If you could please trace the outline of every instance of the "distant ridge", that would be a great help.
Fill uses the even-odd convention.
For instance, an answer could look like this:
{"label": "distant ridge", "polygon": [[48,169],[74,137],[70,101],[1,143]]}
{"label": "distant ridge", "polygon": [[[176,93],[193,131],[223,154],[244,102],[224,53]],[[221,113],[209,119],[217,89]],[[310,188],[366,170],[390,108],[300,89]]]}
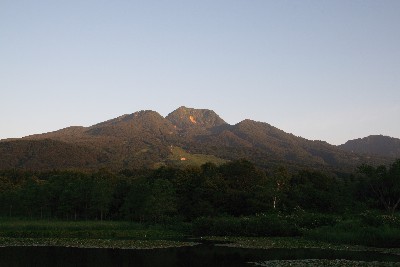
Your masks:
{"label": "distant ridge", "polygon": [[309,168],[328,169],[342,171],[350,171],[362,163],[379,164],[389,162],[385,157],[365,155],[348,151],[344,146],[337,147],[322,141],[312,141],[285,132],[267,123],[246,119],[234,125],[229,125],[217,114],[213,110],[189,108],[182,106],[172,112],[165,118],[155,111],[146,110],[120,116],[88,127],[74,126],[47,133],[33,135],[18,139],[0,141],[0,169],[14,168],[38,170],[49,169],[88,169],[109,168],[114,170],[137,168],[154,168],[165,165],[185,166],[196,165],[211,161],[217,164],[231,160],[246,158],[252,161],[261,167],[268,168],[278,165],[284,165],[290,168]]}
{"label": "distant ridge", "polygon": [[346,143],[339,146],[341,149],[352,152],[373,155],[377,155],[387,157],[400,158],[400,139],[387,136],[379,135],[370,135],[370,136],[347,141]]}

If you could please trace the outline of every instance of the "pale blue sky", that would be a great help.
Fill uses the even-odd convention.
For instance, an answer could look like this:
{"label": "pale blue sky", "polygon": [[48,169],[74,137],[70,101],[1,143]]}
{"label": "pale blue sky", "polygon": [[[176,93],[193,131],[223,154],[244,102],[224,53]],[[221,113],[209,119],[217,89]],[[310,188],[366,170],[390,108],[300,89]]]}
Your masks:
{"label": "pale blue sky", "polygon": [[267,122],[287,132],[310,139],[324,140],[333,144],[343,143],[347,140],[372,134],[382,134],[400,138],[400,1],[378,0],[331,1],[205,0],[122,1],[100,0],[34,0],[0,0],[0,139],[52,131],[72,125],[87,126],[128,113],[144,109],[155,110],[164,116],[179,106],[213,109],[231,125],[247,118]]}

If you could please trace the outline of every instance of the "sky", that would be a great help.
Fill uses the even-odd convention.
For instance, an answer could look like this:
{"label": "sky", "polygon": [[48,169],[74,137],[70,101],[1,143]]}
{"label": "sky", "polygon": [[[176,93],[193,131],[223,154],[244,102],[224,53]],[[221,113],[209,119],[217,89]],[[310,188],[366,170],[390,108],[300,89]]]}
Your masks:
{"label": "sky", "polygon": [[246,119],[266,122],[287,132],[313,140],[322,140],[337,145],[352,139],[378,134],[400,137],[400,0],[275,1],[265,0],[148,0],[144,1],[126,0],[25,0],[0,0],[0,139],[11,138],[52,131],[74,125],[87,126],[140,110],[154,110],[165,116],[180,106],[212,109],[231,125]]}

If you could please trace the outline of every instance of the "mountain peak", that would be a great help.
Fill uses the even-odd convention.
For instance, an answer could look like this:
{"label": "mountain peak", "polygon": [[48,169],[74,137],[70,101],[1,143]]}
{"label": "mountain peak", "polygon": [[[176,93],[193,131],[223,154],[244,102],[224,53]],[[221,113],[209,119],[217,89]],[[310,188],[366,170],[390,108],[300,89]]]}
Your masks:
{"label": "mountain peak", "polygon": [[175,125],[181,129],[197,127],[210,128],[226,124],[226,122],[219,117],[214,111],[206,109],[198,109],[190,108],[182,106],[177,109],[169,114],[166,118]]}
{"label": "mountain peak", "polygon": [[158,112],[150,110],[140,110],[142,111],[138,111],[131,114],[125,114],[113,119],[102,122],[91,126],[91,128],[93,128],[101,126],[108,126],[115,125],[128,122],[139,119],[147,119],[154,118],[161,119],[162,121],[163,118]]}

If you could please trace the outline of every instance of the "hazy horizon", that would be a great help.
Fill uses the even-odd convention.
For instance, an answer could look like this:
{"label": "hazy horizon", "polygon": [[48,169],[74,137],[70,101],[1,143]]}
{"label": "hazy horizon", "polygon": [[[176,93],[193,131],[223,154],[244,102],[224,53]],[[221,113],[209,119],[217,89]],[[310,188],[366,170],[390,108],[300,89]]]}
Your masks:
{"label": "hazy horizon", "polygon": [[337,145],[352,139],[380,134],[400,138],[400,126],[397,122],[400,114],[400,28],[400,1],[301,1],[161,1],[69,1],[65,2],[16,0],[0,2],[0,84],[2,100],[0,107],[0,139],[15,138],[52,131],[71,126],[87,126],[141,110],[154,110],[165,116],[180,106],[213,110],[231,125],[246,119],[266,122],[286,132],[312,140],[321,140]]}

